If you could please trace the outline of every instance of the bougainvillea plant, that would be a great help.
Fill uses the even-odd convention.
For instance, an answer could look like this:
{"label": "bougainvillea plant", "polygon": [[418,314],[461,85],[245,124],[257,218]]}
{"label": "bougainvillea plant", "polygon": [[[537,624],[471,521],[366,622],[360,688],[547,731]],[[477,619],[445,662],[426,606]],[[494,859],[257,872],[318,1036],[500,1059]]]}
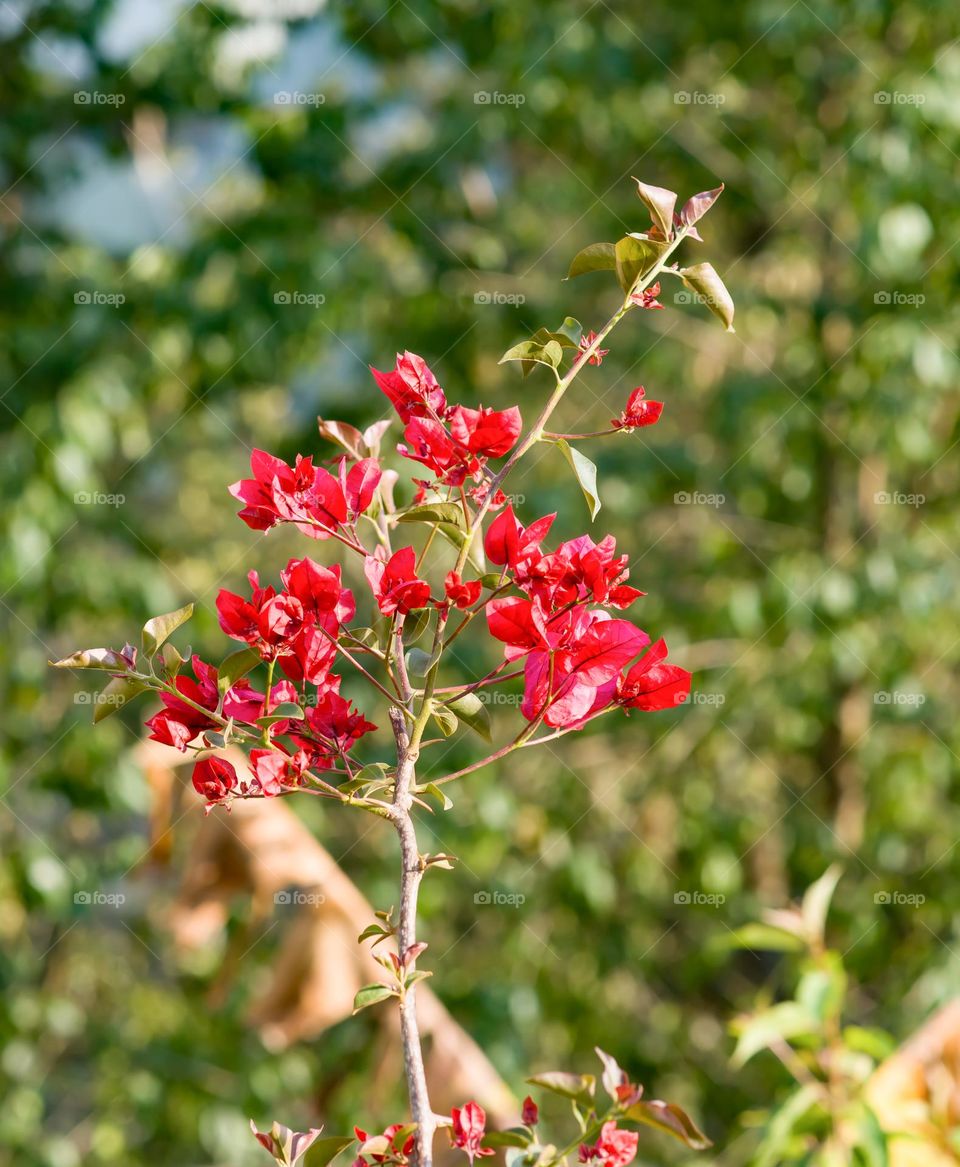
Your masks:
{"label": "bougainvillea plant", "polygon": [[[420,965],[427,945],[417,938],[417,892],[427,871],[450,866],[451,857],[420,851],[413,810],[448,807],[445,786],[508,755],[577,731],[601,717],[674,707],[689,695],[691,674],[668,660],[667,646],[623,614],[645,594],[628,582],[628,555],[617,551],[614,538],[584,535],[553,545],[549,538],[555,515],[520,517],[506,492],[512,470],[537,446],[556,445],[580,483],[592,521],[600,510],[596,468],[578,444],[589,439],[623,438],[658,421],[664,406],[637,386],[605,429],[559,434],[546,427],[583,367],[601,365],[612,330],[632,311],[658,310],[661,280],[677,277],[732,330],[733,302],[711,264],[680,267],[672,258],[683,241],[701,241],[696,225],[724,188],[692,196],[678,211],[674,192],[636,182],[652,224],[613,243],[592,244],[575,257],[568,275],[613,271],[623,296],[603,327],[586,332],[570,317],[555,331],[541,329],[502,356],[527,375],[539,366],[547,369],[552,389],[532,422],[515,406],[503,409],[452,404],[423,357],[404,351],[389,372],[371,371],[404,429],[397,451],[412,470],[409,490],[379,452],[389,421],[360,430],[321,418],[320,436],[339,450],[325,465],[298,454],[293,465],[259,449],[251,457],[251,475],[230,486],[246,525],[261,532],[290,523],[311,543],[269,584],[250,571],[245,592],[220,591],[216,603],[220,627],[240,646],[217,665],[180,655],[168,637],[192,615],[192,605],[147,621],[139,648],[80,650],[55,666],[103,670],[111,680],[94,704],[96,721],[143,691],[158,693],[162,708],[147,721],[151,738],[194,756],[193,784],[210,809],[225,814],[233,800],[308,794],[379,816],[393,825],[400,839],[401,867],[398,917],[382,912],[358,939],[380,944],[384,978],[357,993],[356,1010],[395,998],[400,1014],[409,1121],[372,1135],[356,1127],[356,1165],[431,1164],[436,1131],[443,1127],[471,1162],[505,1146],[511,1165],[564,1163],[571,1154],[596,1167],[627,1167],[638,1150],[637,1124],[662,1128],[696,1149],[708,1143],[680,1108],[642,1098],[642,1090],[601,1050],[607,1105],[600,1105],[593,1075],[540,1073],[530,1083],[570,1099],[577,1130],[568,1146],[549,1143],[540,1135],[537,1105],[527,1098],[520,1127],[487,1133],[485,1113],[473,1100],[441,1117],[430,1105],[417,1021],[416,982],[431,974]],[[430,750],[464,726],[490,742],[489,689],[522,678],[520,725],[506,743],[452,774],[430,764]],[[255,1136],[280,1164],[323,1164],[354,1140],[275,1126]],[[391,745],[387,760],[360,765],[353,748],[378,728],[339,691],[347,669],[362,677],[377,708],[386,705]],[[494,641],[499,659],[482,677],[464,677],[450,648],[461,636],[481,629]],[[226,745],[243,749],[249,764],[242,774],[221,754]],[[346,587],[344,572],[331,551],[342,559],[359,587]]]}

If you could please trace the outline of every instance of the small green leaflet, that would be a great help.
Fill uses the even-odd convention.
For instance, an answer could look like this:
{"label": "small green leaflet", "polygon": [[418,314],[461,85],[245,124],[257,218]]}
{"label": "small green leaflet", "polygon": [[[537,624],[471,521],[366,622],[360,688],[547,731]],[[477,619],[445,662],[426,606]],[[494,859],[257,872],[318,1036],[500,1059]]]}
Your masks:
{"label": "small green leaflet", "polygon": [[578,450],[568,444],[566,440],[561,438],[556,440],[555,444],[561,451],[571,467],[580,486],[590,511],[591,520],[595,519],[602,505],[597,492],[597,469],[595,464]]}

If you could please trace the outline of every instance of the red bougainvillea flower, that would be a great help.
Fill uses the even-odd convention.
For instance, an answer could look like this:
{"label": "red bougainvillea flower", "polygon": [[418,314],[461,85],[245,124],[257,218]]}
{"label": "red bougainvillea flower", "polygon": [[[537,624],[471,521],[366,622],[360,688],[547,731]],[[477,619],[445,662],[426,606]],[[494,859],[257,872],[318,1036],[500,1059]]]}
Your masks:
{"label": "red bougainvillea flower", "polygon": [[594,1145],[581,1145],[579,1151],[580,1163],[593,1163],[600,1167],[627,1167],[635,1158],[639,1141],[637,1132],[618,1129],[615,1119],[603,1124],[599,1138]]}
{"label": "red bougainvillea flower", "polygon": [[636,292],[630,296],[630,301],[631,305],[645,309],[653,310],[658,309],[663,309],[663,305],[656,300],[661,291],[661,284],[657,282],[647,289]]}
{"label": "red bougainvillea flower", "polygon": [[316,563],[308,557],[300,559],[291,559],[280,575],[285,589],[301,603],[305,619],[312,625],[321,625],[334,634],[338,627],[352,619],[355,613],[355,602],[351,591],[342,586],[340,565],[329,568]]}
{"label": "red bougainvillea flower", "polygon": [[251,1129],[258,1142],[272,1155],[276,1162],[284,1167],[287,1165],[300,1164],[304,1155],[321,1134],[322,1128],[312,1128],[306,1132],[295,1132],[280,1123],[274,1123],[269,1131],[260,1132],[251,1119]]}
{"label": "red bougainvillea flower", "polygon": [[587,534],[560,545],[554,553],[543,555],[529,563],[517,582],[522,589],[540,598],[551,611],[564,604],[590,601],[623,609],[646,593],[625,584],[629,574],[627,554],[616,556],[616,542],[613,536],[605,536],[598,545]]}
{"label": "red bougainvillea flower", "polygon": [[495,1154],[493,1148],[483,1148],[481,1144],[485,1130],[486,1114],[480,1105],[472,1101],[465,1104],[463,1108],[455,1108],[451,1109],[452,1127],[451,1133],[453,1145],[466,1153],[471,1163],[478,1156],[483,1157]]}
{"label": "red bougainvillea flower", "polygon": [[415,1135],[410,1132],[410,1127],[399,1124],[390,1124],[381,1135],[371,1135],[358,1127],[354,1127],[354,1133],[360,1145],[358,1155],[351,1167],[366,1167],[370,1164],[382,1164],[386,1167],[396,1167],[407,1163],[415,1147]]}
{"label": "red bougainvillea flower", "polygon": [[529,1095],[524,1100],[522,1106],[522,1123],[526,1126],[532,1127],[537,1125],[539,1118],[539,1113],[538,1106]]}
{"label": "red bougainvillea flower", "polygon": [[511,503],[505,508],[489,526],[484,541],[485,553],[492,563],[499,566],[507,566],[521,578],[526,568],[540,557],[540,545],[549,532],[556,514],[549,515],[539,519],[525,528],[517,521]]}
{"label": "red bougainvillea flower", "polygon": [[361,737],[377,728],[359,712],[352,709],[351,703],[332,689],[320,694],[315,705],[307,707],[305,721],[311,732],[320,738],[326,750],[346,754]]}
{"label": "red bougainvillea flower", "polygon": [[217,669],[194,655],[191,662],[196,680],[184,675],[178,675],[173,682],[175,688],[187,701],[180,700],[175,696],[165,693],[159,694],[165,708],[145,722],[150,731],[150,739],[173,746],[185,753],[187,746],[202,730],[216,728],[216,722],[197,708],[197,704],[212,713],[216,711],[219,701],[217,682]]}
{"label": "red bougainvillea flower", "polygon": [[395,613],[406,614],[415,609],[427,606],[430,600],[430,586],[415,575],[416,557],[413,547],[408,547],[398,550],[384,563],[382,547],[377,549],[377,555],[365,557],[364,572],[382,614],[388,616]]}
{"label": "red bougainvillea flower", "polygon": [[[255,690],[245,677],[232,686],[225,697],[223,704],[223,715],[239,722],[252,723],[264,715],[265,698],[264,694]],[[284,702],[296,703],[299,696],[294,685],[289,680],[282,680],[271,688],[270,709]],[[282,732],[276,724],[273,732]]]}
{"label": "red bougainvillea flower", "polygon": [[654,424],[659,420],[663,409],[663,403],[658,401],[645,400],[645,390],[642,385],[633,390],[628,399],[625,409],[618,418],[612,419],[611,425],[617,429],[635,429]]}
{"label": "red bougainvillea flower", "polygon": [[376,459],[370,458],[359,460],[348,472],[344,473],[347,459],[343,458],[340,463],[341,475],[341,488],[346,499],[350,514],[355,518],[364,512],[370,505],[382,477],[382,470]]}
{"label": "red bougainvillea flower", "polygon": [[448,600],[459,609],[466,609],[472,606],[479,599],[482,589],[482,584],[480,580],[462,581],[458,573],[450,571],[445,578],[445,593]]}
{"label": "red bougainvillea flower", "polygon": [[326,469],[313,466],[312,459],[298,455],[294,467],[261,450],[254,450],[251,456],[251,467],[254,477],[238,481],[230,486],[230,493],[246,504],[238,515],[251,529],[268,530],[280,521],[294,522],[303,533],[318,539],[328,538],[347,518],[348,512],[346,499],[339,483]]}
{"label": "red bougainvillea flower", "polygon": [[464,446],[452,439],[442,424],[434,419],[415,417],[406,425],[404,435],[408,444],[399,444],[397,448],[402,455],[424,465],[436,475],[439,481],[447,485],[459,486],[471,475],[476,473],[481,467],[480,459]]}
{"label": "red bougainvillea flower", "polygon": [[508,453],[516,443],[522,428],[522,420],[519,408],[515,406],[503,411],[485,407],[475,410],[458,405],[452,412],[450,418],[450,431],[452,438],[473,453],[487,457],[499,457]]}
{"label": "red bougainvillea flower", "polygon": [[[597,339],[597,335],[595,331],[591,331],[581,337],[579,343],[579,348],[581,353],[586,352]],[[588,359],[588,364],[600,366],[603,358],[611,351],[598,348]]]}
{"label": "red bougainvillea flower", "polygon": [[395,370],[385,374],[371,366],[371,372],[380,389],[389,399],[404,423],[415,417],[443,417],[448,410],[445,395],[423,358],[408,351],[397,355]]}
{"label": "red bougainvillea flower", "polygon": [[665,663],[668,651],[665,641],[659,638],[618,683],[616,701],[626,708],[647,711],[655,711],[674,707],[686,700],[690,693],[691,673],[678,666]]}
{"label": "red bougainvillea flower", "polygon": [[254,749],[250,751],[249,758],[252,772],[262,793],[269,796],[276,795],[287,789],[294,788],[302,784],[302,776],[309,767],[309,756],[302,749],[292,756],[280,748],[273,749]]}
{"label": "red bougainvillea flower", "polygon": [[230,762],[222,758],[214,756],[200,760],[195,764],[192,776],[193,787],[206,799],[208,804],[223,801],[237,785],[237,777],[236,770]]}
{"label": "red bougainvillea flower", "polygon": [[556,727],[577,728],[614,701],[620,672],[649,642],[649,636],[628,621],[610,618],[605,611],[585,611],[581,610],[553,619],[547,626],[547,648],[530,651],[525,667],[525,690],[520,712],[530,721],[542,715],[545,724]]}

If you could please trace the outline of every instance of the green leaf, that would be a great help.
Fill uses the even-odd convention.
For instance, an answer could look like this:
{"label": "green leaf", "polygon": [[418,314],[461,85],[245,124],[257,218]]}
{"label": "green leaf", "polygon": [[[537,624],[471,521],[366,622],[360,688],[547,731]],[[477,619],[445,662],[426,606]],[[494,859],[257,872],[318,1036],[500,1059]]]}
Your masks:
{"label": "green leaf", "polygon": [[572,261],[568,272],[567,279],[597,271],[606,270],[615,270],[616,264],[614,244],[609,243],[594,243],[579,251]]}
{"label": "green leaf", "polygon": [[453,803],[441,788],[435,783],[429,783],[419,789],[419,792],[424,794],[436,800],[444,811],[449,810],[453,807]]}
{"label": "green leaf", "polygon": [[712,1144],[683,1109],[676,1105],[654,1100],[648,1102],[640,1101],[632,1105],[626,1112],[626,1117],[633,1120],[656,1128],[672,1135],[694,1150],[708,1149]]}
{"label": "green leaf", "polygon": [[876,1027],[847,1026],[842,1030],[842,1035],[845,1046],[852,1051],[865,1054],[879,1062],[890,1056],[896,1048],[896,1043],[892,1036],[884,1030]]}
{"label": "green leaf", "polygon": [[373,937],[383,938],[391,935],[391,932],[378,923],[374,923],[367,926],[358,937],[358,945]]}
{"label": "green leaf", "polygon": [[692,290],[723,323],[727,332],[735,332],[733,325],[735,310],[733,299],[722,280],[710,263],[702,263],[688,268],[680,269],[680,274],[685,285]]}
{"label": "green leaf", "polygon": [[779,1167],[785,1160],[785,1154],[798,1124],[821,1102],[822,1092],[816,1084],[802,1085],[770,1118],[763,1140],[758,1150],[754,1167]]}
{"label": "green leaf", "polygon": [[741,1026],[738,1043],[732,1057],[733,1064],[738,1067],[742,1066],[759,1052],[778,1040],[809,1036],[817,1032],[818,1023],[803,1006],[793,1000],[777,1004],[747,1019]]}
{"label": "green leaf", "polygon": [[769,925],[758,923],[750,923],[735,931],[730,942],[737,947],[762,951],[798,952],[803,950],[805,946],[801,938],[785,930]]}
{"label": "green leaf", "polygon": [[275,707],[270,714],[257,719],[255,723],[265,729],[280,721],[304,719],[304,711],[302,707],[292,702],[284,702]]}
{"label": "green leaf", "polygon": [[89,669],[112,671],[128,671],[129,665],[120,654],[110,648],[95,648],[76,652],[65,658],[55,661],[47,661],[50,666],[56,668]]}
{"label": "green leaf", "polygon": [[495,590],[505,583],[502,573],[498,571],[486,573],[482,575],[481,580],[482,586],[486,589]]}
{"label": "green leaf", "polygon": [[496,1148],[503,1147],[515,1147],[524,1148],[529,1146],[533,1141],[533,1136],[524,1126],[505,1130],[491,1131],[484,1133],[483,1145]]}
{"label": "green leaf", "polygon": [[163,645],[159,655],[162,671],[166,677],[171,678],[177,676],[186,659],[173,644],[169,642]]}
{"label": "green leaf", "polygon": [[364,789],[374,790],[391,785],[393,781],[389,766],[385,763],[378,762],[366,765],[351,779],[339,787],[342,791],[352,794]]}
{"label": "green leaf", "polygon": [[190,603],[173,612],[155,617],[147,621],[143,628],[142,637],[143,652],[151,659],[172,633],[189,619],[193,613],[194,604]]}
{"label": "green leaf", "polygon": [[240,679],[251,671],[258,664],[263,662],[258,652],[246,646],[229,654],[220,664],[218,670],[218,688],[222,695]]}
{"label": "green leaf", "polygon": [[461,530],[465,529],[465,520],[462,508],[457,504],[450,502],[429,502],[412,507],[398,514],[397,518],[398,522],[416,522],[434,524],[443,523],[451,525]]}
{"label": "green leaf", "polygon": [[396,995],[397,993],[395,989],[383,984],[369,984],[360,989],[354,997],[353,1014]]}
{"label": "green leaf", "polygon": [[821,958],[822,964],[818,967],[811,968],[803,974],[797,987],[796,998],[799,1004],[823,1024],[829,1019],[838,1018],[841,1014],[847,987],[847,978],[839,953],[828,952]]}
{"label": "green leaf", "polygon": [[444,736],[449,737],[455,733],[459,724],[457,716],[452,712],[449,707],[441,705],[436,705],[431,708],[431,714]]}
{"label": "green leaf", "polygon": [[673,219],[677,198],[677,194],[664,188],[646,184],[635,178],[638,190],[638,195],[650,212],[653,222],[659,229],[665,240],[669,240],[672,236],[673,230]]}
{"label": "green leaf", "polygon": [[408,673],[419,676],[425,676],[436,662],[436,656],[421,649],[415,647],[408,650],[405,656],[405,663]]}
{"label": "green leaf", "polygon": [[93,704],[94,708],[93,719],[95,725],[118,710],[129,700],[146,690],[149,686],[139,680],[132,678],[113,678],[101,692],[93,696]]}
{"label": "green leaf", "polygon": [[345,1136],[327,1136],[316,1140],[308,1150],[303,1160],[305,1167],[325,1167],[339,1154],[355,1141],[355,1136]]}
{"label": "green leaf", "polygon": [[595,519],[597,514],[601,508],[601,503],[597,493],[597,469],[594,463],[577,449],[569,445],[565,439],[558,439],[555,443],[561,451],[571,467],[580,486],[590,511],[591,520]]}
{"label": "green leaf", "polygon": [[811,942],[823,944],[827,915],[832,898],[844,869],[838,864],[832,864],[818,880],[807,889],[801,903],[801,912],[807,935]]}
{"label": "green leaf", "polygon": [[617,278],[624,293],[629,292],[638,279],[652,270],[666,250],[667,244],[646,239],[632,233],[619,240],[615,247]]}
{"label": "green leaf", "polygon": [[588,1108],[592,1106],[596,1088],[596,1078],[592,1075],[580,1075],[562,1071],[542,1073],[527,1079],[528,1084],[535,1085],[575,1101]]}
{"label": "green leaf", "polygon": [[557,370],[563,360],[563,348],[557,341],[549,340],[544,345],[532,340],[527,340],[514,346],[503,355],[498,363],[502,364],[511,361],[520,361],[526,364],[543,364]]}
{"label": "green leaf", "polygon": [[572,317],[567,316],[556,331],[555,335],[559,334],[565,336],[569,342],[569,347],[579,348],[581,338],[583,330],[579,321]]}
{"label": "green leaf", "polygon": [[856,1125],[857,1136],[856,1149],[861,1152],[863,1167],[889,1167],[889,1152],[888,1135],[883,1129],[876,1114],[872,1108],[865,1104],[860,1109]]}
{"label": "green leaf", "polygon": [[461,720],[488,742],[492,740],[490,713],[486,705],[476,693],[469,693],[448,702],[447,707]]}

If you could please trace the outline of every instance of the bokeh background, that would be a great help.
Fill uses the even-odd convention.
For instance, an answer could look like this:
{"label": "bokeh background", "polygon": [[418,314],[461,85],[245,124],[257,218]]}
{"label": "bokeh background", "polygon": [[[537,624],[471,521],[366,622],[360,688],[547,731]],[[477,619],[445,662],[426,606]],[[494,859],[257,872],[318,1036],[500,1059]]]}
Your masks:
{"label": "bokeh background", "polygon": [[[50,673],[45,662],[79,646],[123,643],[148,616],[196,600],[188,641],[209,660],[225,650],[211,607],[218,586],[239,587],[249,566],[271,575],[292,547],[237,523],[225,484],[243,475],[253,444],[287,456],[318,449],[317,414],[367,424],[384,413],[366,364],[389,367],[398,348],[424,354],[453,399],[535,409],[545,384],[495,362],[507,346],[570,313],[595,328],[617,300],[604,277],[561,282],[577,249],[646,226],[630,175],[689,194],[726,182],[702,245],[738,301],[736,336],[667,289],[665,312],[636,313],[560,415],[564,429],[614,416],[637,383],[667,404],[659,426],[599,449],[603,509],[596,523],[632,551],[644,620],[696,674],[694,703],[674,713],[633,718],[470,777],[431,831],[462,865],[427,882],[423,930],[439,955],[436,991],[515,1089],[531,1069],[591,1068],[593,1044],[609,1049],[659,1096],[685,1103],[719,1145],[699,1162],[748,1163],[750,1112],[776,1100],[787,1080],[772,1060],[731,1070],[728,1024],[777,973],[775,960],[730,950],[730,930],[797,895],[835,859],[845,866],[830,930],[855,979],[850,1018],[904,1037],[958,986],[957,519],[960,60],[953,3],[879,0],[652,4],[550,0],[111,2],[5,2],[0,6],[2,231],[0,395],[3,795],[0,813],[1,1161],[24,1166],[257,1163],[245,1120],[371,1125],[396,1117],[398,1094],[364,1090],[375,1047],[363,1018],[282,1050],[267,1047],[245,1019],[284,929],[260,926],[228,986],[212,993],[227,941],[184,955],[165,926],[179,867],[145,860],[151,795],[135,754],[146,706],[123,711],[93,730],[74,677]],[[364,822],[308,808],[305,821],[374,903],[391,903],[393,840]],[[519,483],[527,518],[557,508],[565,537],[585,529],[585,507],[560,458],[545,454]],[[692,1161],[690,1153],[651,1137],[647,1162]],[[522,906],[476,905],[481,890],[525,897]],[[88,891],[125,896],[122,906],[77,902]],[[230,928],[244,929],[250,905],[237,895]],[[465,765],[477,748],[465,740],[452,757]]]}

